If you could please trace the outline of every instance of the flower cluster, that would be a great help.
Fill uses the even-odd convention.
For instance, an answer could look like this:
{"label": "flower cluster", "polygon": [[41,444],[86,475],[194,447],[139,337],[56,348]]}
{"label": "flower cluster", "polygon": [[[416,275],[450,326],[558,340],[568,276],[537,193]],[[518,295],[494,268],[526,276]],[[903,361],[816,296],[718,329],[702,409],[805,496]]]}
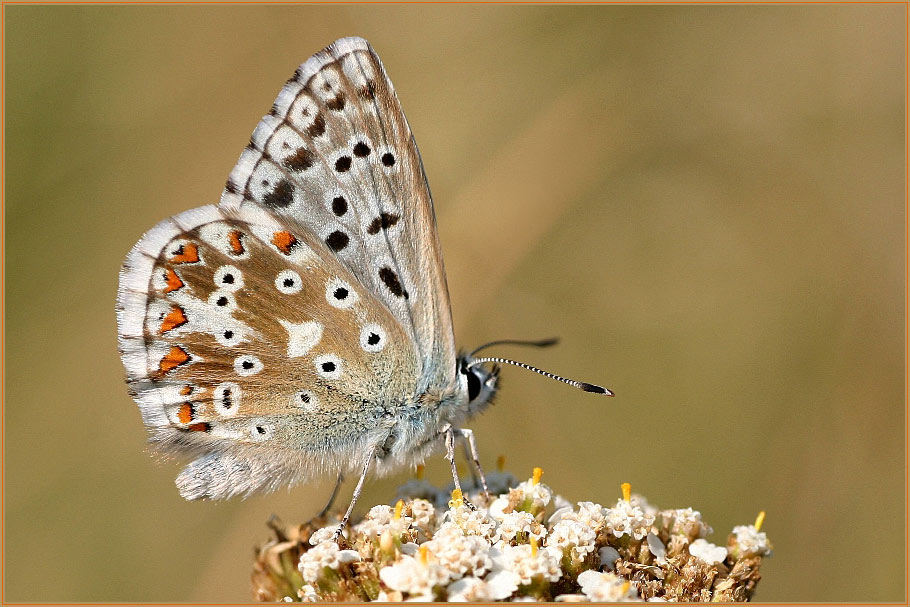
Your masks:
{"label": "flower cluster", "polygon": [[338,523],[326,519],[291,528],[272,523],[276,538],[261,549],[252,575],[257,598],[264,601],[496,601],[741,601],[751,599],[758,581],[761,559],[771,554],[771,545],[761,529],[764,513],[752,525],[736,526],[723,547],[704,539],[713,531],[692,508],[659,510],[623,484],[623,496],[611,507],[585,501],[572,505],[541,482],[542,471],[536,468],[531,478],[520,483],[503,471],[487,483],[495,494],[488,496],[472,490],[467,499],[457,490],[447,494],[419,479],[401,487],[395,506],[377,505],[335,542],[332,537]]}

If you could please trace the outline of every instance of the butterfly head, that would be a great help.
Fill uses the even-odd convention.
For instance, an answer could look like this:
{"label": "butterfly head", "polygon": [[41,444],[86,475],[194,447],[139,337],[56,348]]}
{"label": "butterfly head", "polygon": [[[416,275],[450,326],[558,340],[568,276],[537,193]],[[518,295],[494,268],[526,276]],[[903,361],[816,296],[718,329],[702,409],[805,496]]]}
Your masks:
{"label": "butterfly head", "polygon": [[497,390],[500,369],[500,365],[493,365],[489,368],[482,364],[473,364],[475,359],[469,354],[464,354],[458,357],[458,367],[459,379],[466,387],[468,399],[466,404],[470,415],[479,412],[491,404]]}

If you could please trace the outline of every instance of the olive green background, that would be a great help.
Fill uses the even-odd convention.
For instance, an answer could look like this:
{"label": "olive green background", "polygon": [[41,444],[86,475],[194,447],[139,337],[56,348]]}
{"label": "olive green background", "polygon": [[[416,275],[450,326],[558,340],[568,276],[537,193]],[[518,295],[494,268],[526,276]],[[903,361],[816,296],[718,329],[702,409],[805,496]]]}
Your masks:
{"label": "olive green background", "polygon": [[[137,408],[127,394],[117,353],[114,307],[118,267],[129,248],[154,222],[185,209],[214,202],[253,128],[299,62],[340,36],[364,35],[382,56],[419,142],[435,198],[458,340],[466,348],[495,338],[563,337],[561,346],[548,350],[496,349],[547,369],[612,387],[618,397],[605,400],[509,367],[497,405],[472,423],[487,467],[501,454],[521,478],[540,465],[546,482],[570,499],[613,503],[624,480],[660,507],[695,507],[714,526],[716,543],[763,508],[776,555],[764,563],[758,600],[903,601],[905,582],[904,318],[905,268],[905,6],[585,7],[381,6],[287,7],[6,7],[6,221],[5,596],[6,600],[245,601],[251,598],[248,579],[254,544],[266,539],[269,514],[300,522],[313,514],[330,491],[329,481],[244,501],[187,504],[172,485],[179,466],[149,457]],[[369,483],[360,509],[389,500],[406,475]],[[431,479],[447,481],[441,455],[428,466]]]}

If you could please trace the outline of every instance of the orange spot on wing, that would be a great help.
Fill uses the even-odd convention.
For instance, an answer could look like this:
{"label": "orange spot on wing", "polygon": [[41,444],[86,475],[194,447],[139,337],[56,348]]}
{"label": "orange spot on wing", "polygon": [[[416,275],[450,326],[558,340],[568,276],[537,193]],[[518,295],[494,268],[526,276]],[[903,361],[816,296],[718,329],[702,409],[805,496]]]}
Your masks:
{"label": "orange spot on wing", "polygon": [[169,352],[163,357],[159,364],[159,369],[163,374],[189,361],[191,356],[180,346],[173,346]]}
{"label": "orange spot on wing", "polygon": [[286,231],[274,232],[271,243],[286,255],[290,255],[292,249],[298,242],[296,238],[289,232]]}
{"label": "orange spot on wing", "polygon": [[240,255],[244,253],[244,248],[241,239],[242,233],[236,230],[228,232],[228,239],[229,243],[230,251],[233,255]]}
{"label": "orange spot on wing", "polygon": [[188,320],[182,308],[178,306],[174,306],[164,319],[161,326],[160,331],[161,334],[186,324]]}
{"label": "orange spot on wing", "polygon": [[177,264],[190,263],[194,263],[200,261],[198,253],[198,246],[194,243],[186,243],[181,245],[175,255],[170,259],[171,263]]}
{"label": "orange spot on wing", "polygon": [[179,408],[177,414],[177,418],[180,423],[184,424],[188,424],[192,421],[193,417],[193,406],[189,403],[183,403]]}
{"label": "orange spot on wing", "polygon": [[209,423],[203,422],[199,422],[201,423],[196,423],[188,426],[188,430],[193,431],[200,432],[208,432],[211,427]]}
{"label": "orange spot on wing", "polygon": [[178,290],[184,286],[183,282],[173,269],[167,268],[165,272],[165,280],[166,284],[164,290],[165,294]]}

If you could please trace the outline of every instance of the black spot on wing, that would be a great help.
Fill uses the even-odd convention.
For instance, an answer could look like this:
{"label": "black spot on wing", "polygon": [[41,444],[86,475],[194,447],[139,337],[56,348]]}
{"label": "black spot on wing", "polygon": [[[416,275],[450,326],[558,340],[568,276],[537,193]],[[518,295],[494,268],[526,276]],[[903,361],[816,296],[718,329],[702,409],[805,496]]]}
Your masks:
{"label": "black spot on wing", "polygon": [[316,160],[316,155],[311,151],[303,147],[299,147],[294,154],[290,155],[284,159],[283,164],[286,168],[295,171],[303,171],[313,166]]}
{"label": "black spot on wing", "polygon": [[346,213],[348,208],[348,204],[346,200],[343,196],[338,196],[333,199],[332,204],[332,209],[335,215],[340,217]]}
{"label": "black spot on wing", "polygon": [[340,111],[344,109],[346,101],[344,93],[339,92],[336,96],[330,99],[326,103],[328,108],[334,111]]}
{"label": "black spot on wing", "polygon": [[271,192],[268,193],[263,199],[263,203],[267,206],[274,208],[285,208],[289,206],[293,203],[293,194],[294,186],[288,180],[282,179]]}
{"label": "black spot on wing", "polygon": [[313,122],[307,129],[307,133],[310,137],[315,138],[320,136],[324,134],[326,130],[326,125],[324,117],[319,113],[317,113],[313,120]]}
{"label": "black spot on wing", "polygon": [[364,157],[369,155],[371,151],[368,145],[361,141],[356,144],[353,149],[353,152],[356,157]]}
{"label": "black spot on wing", "polygon": [[337,159],[335,165],[335,170],[338,172],[347,172],[351,168],[352,160],[350,156],[345,155]]}
{"label": "black spot on wing", "polygon": [[408,300],[409,294],[403,287],[396,273],[390,268],[386,266],[379,270],[379,277],[392,294],[398,297],[403,297]]}
{"label": "black spot on wing", "polygon": [[381,229],[385,230],[395,225],[399,221],[400,217],[396,214],[383,212],[379,217],[374,218],[367,228],[368,234],[374,235],[378,233]]}
{"label": "black spot on wing", "polygon": [[348,245],[349,241],[348,235],[341,231],[337,231],[337,230],[328,235],[325,241],[328,246],[334,251],[337,252],[343,250]]}

